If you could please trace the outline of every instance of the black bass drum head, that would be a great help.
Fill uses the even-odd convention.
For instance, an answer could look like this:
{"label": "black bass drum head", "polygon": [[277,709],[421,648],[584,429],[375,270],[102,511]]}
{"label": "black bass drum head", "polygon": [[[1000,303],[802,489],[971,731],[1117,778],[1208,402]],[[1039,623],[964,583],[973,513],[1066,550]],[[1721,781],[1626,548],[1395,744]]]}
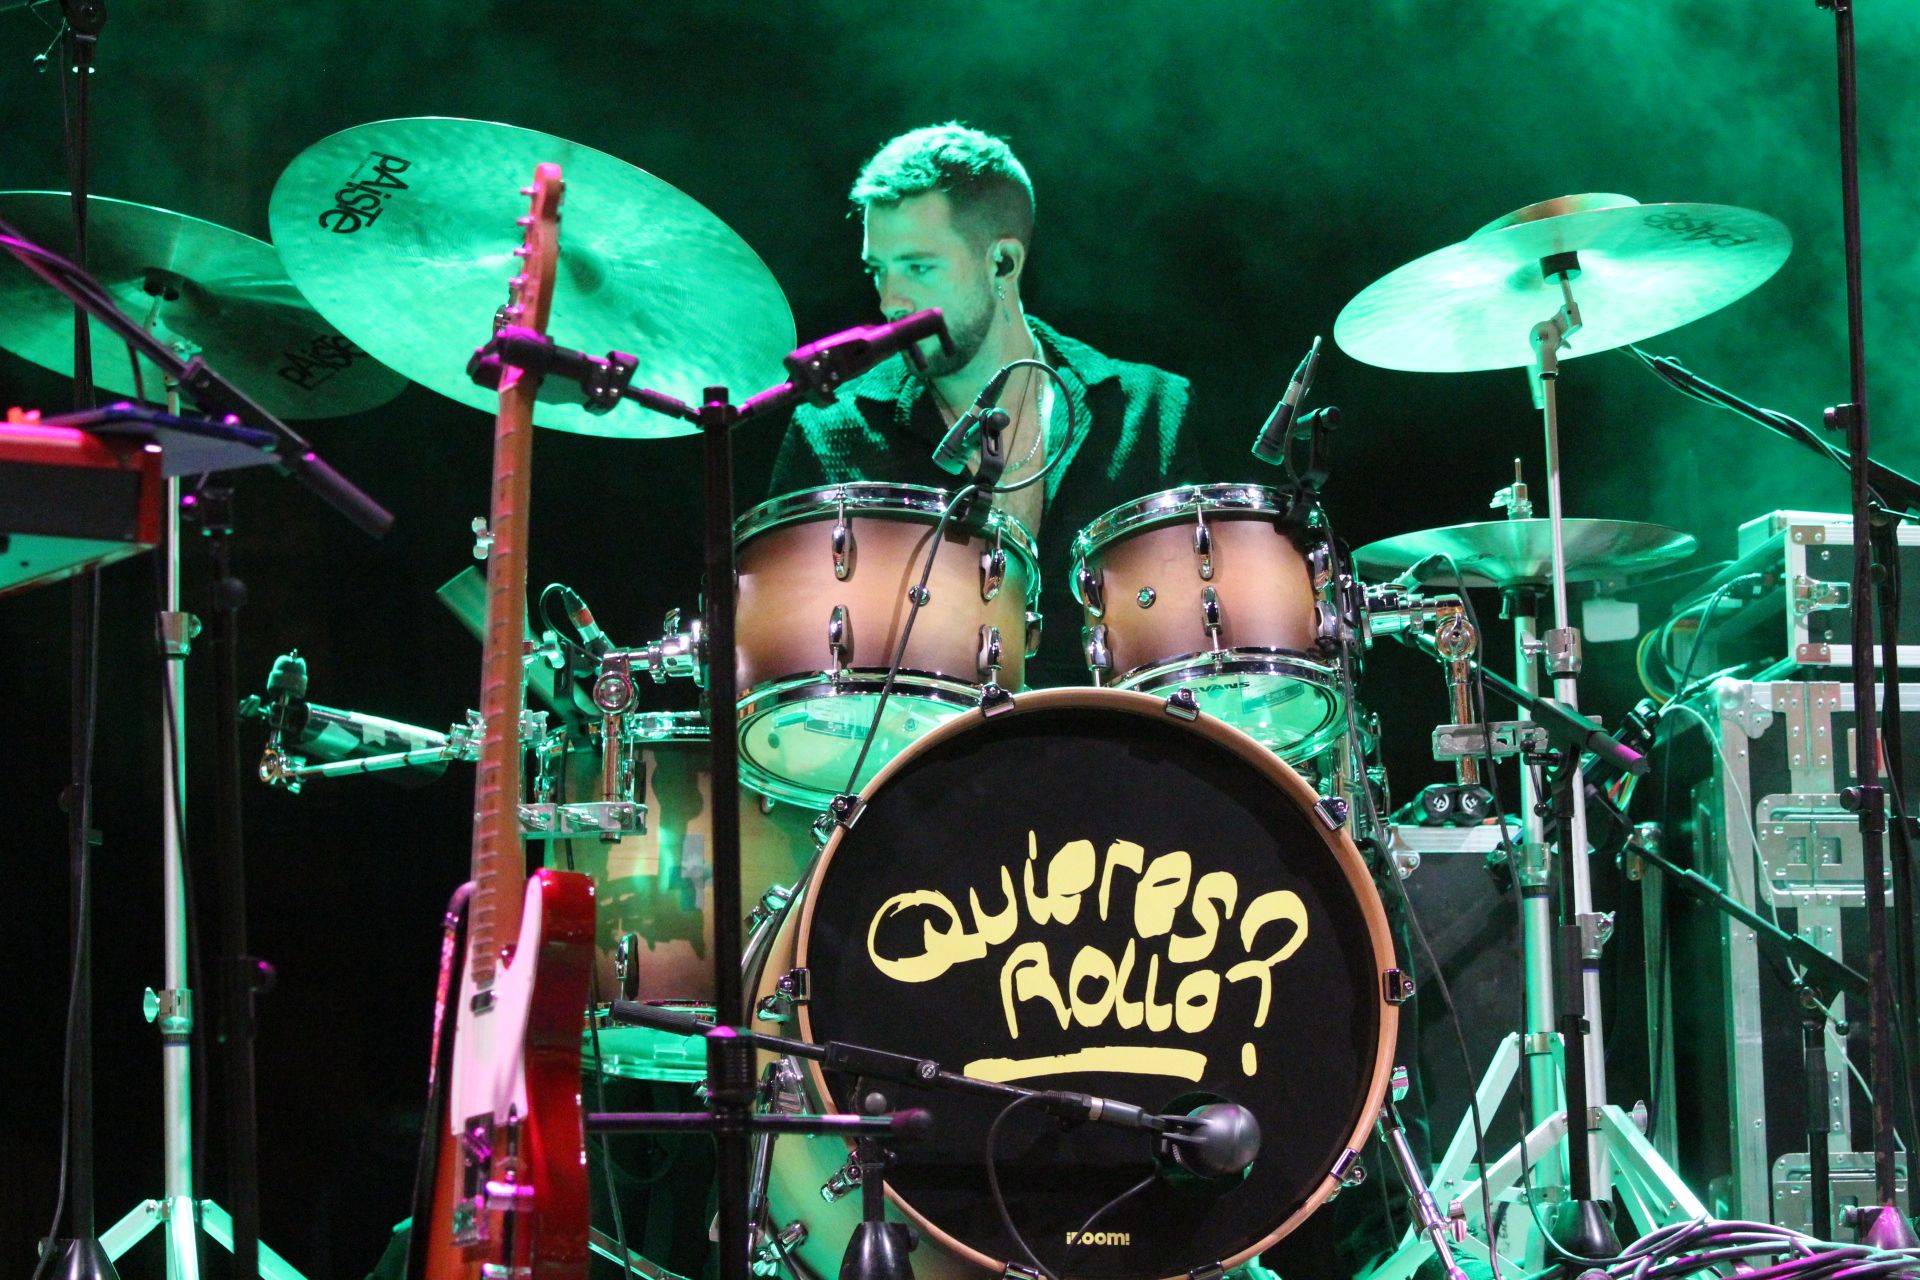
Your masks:
{"label": "black bass drum head", "polygon": [[[1168,715],[1163,698],[1109,690],[1059,690],[1018,695],[1014,709],[990,719],[971,713],[915,744],[874,781],[853,827],[836,835],[805,902],[797,958],[811,985],[799,1022],[808,1039],[845,1041],[935,1060],[946,1069],[1035,1088],[1081,1091],[1168,1112],[1224,1099],[1254,1112],[1263,1141],[1247,1176],[1211,1182],[1170,1168],[1072,1244],[1069,1238],[1095,1210],[1155,1170],[1151,1135],[1091,1123],[1068,1127],[1031,1105],[1001,1125],[997,1165],[1014,1224],[1044,1264],[1073,1276],[1120,1280],[1182,1276],[1213,1263],[1231,1267],[1285,1235],[1331,1194],[1345,1154],[1361,1145],[1382,1102],[1397,1012],[1384,1001],[1384,972],[1394,964],[1384,916],[1360,854],[1313,813],[1314,793],[1291,769],[1242,734],[1206,717],[1194,722]],[[894,1105],[926,1107],[935,1117],[933,1137],[898,1147],[888,1192],[942,1244],[994,1269],[1025,1257],[1006,1232],[986,1189],[986,1134],[1001,1104],[992,1099],[893,1085]],[[856,1110],[849,1079],[829,1075],[823,1083],[837,1109]]]}

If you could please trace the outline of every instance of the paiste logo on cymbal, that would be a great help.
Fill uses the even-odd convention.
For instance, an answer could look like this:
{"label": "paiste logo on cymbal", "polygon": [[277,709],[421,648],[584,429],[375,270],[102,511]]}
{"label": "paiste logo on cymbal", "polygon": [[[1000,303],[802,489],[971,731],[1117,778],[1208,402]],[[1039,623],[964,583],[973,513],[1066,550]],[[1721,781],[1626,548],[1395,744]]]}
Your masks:
{"label": "paiste logo on cymbal", "polygon": [[315,336],[304,349],[289,349],[282,352],[283,363],[276,371],[279,376],[304,391],[311,391],[357,361],[367,358],[367,353],[342,334],[322,334]]}
{"label": "paiste logo on cymbal", "polygon": [[[1204,1044],[1221,1011],[1223,993],[1248,982],[1255,1002],[1249,1030],[1265,1027],[1273,1002],[1273,969],[1295,955],[1311,934],[1306,907],[1298,892],[1281,888],[1246,897],[1235,874],[1221,869],[1196,874],[1192,854],[1181,849],[1151,856],[1141,844],[1115,839],[1101,855],[1090,839],[1066,842],[1041,866],[1036,833],[1030,830],[1020,893],[1008,866],[998,867],[997,908],[990,909],[977,888],[967,890],[968,922],[948,894],[927,888],[898,893],[882,902],[868,922],[866,956],[883,978],[906,984],[933,982],[955,966],[982,960],[1000,948],[998,988],[1008,1041],[1018,1047],[1025,1019],[1052,1017],[1061,1032],[1176,1034]],[[1094,1043],[1064,1053],[976,1058],[962,1068],[966,1075],[1003,1082],[1090,1070],[1201,1080],[1209,1068],[1207,1052],[1178,1044]],[[1125,945],[1102,948],[1086,941],[1060,964],[1046,936],[1019,938],[1020,933],[1075,925],[1084,913],[1108,934],[1126,930]],[[1241,1045],[1241,1071],[1250,1078],[1259,1070],[1256,1048],[1250,1039]],[[916,918],[920,924],[917,952],[902,944]],[[1084,927],[1070,936],[1054,930],[1054,941],[1087,937]]]}
{"label": "paiste logo on cymbal", "polygon": [[349,174],[346,184],[334,193],[334,205],[318,214],[320,226],[336,234],[353,234],[376,222],[394,193],[408,188],[408,183],[398,176],[411,168],[413,161],[383,152],[370,152],[364,161]]}

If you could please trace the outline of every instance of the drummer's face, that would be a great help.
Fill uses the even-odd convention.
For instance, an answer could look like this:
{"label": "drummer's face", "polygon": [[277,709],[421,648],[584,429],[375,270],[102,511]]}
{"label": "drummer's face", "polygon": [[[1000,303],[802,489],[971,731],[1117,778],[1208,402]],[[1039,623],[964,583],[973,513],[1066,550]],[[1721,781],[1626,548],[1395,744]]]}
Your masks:
{"label": "drummer's face", "polygon": [[874,281],[882,314],[890,321],[933,306],[942,310],[955,349],[952,355],[943,355],[936,338],[923,341],[921,352],[935,377],[964,369],[984,346],[996,314],[986,251],[975,248],[954,224],[949,197],[941,191],[907,198],[891,205],[869,205],[865,211],[863,257],[866,271]]}

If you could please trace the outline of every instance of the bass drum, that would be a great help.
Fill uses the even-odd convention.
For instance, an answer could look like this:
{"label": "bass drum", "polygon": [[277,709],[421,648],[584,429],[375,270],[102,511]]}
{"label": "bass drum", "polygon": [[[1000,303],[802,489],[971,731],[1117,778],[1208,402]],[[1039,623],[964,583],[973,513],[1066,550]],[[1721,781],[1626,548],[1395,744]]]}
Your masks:
{"label": "bass drum", "polygon": [[[949,721],[900,755],[867,788],[853,826],[836,833],[801,903],[785,922],[757,985],[757,1013],[812,1041],[840,1040],[930,1059],[974,1077],[1107,1096],[1165,1113],[1228,1100],[1253,1112],[1265,1141],[1246,1177],[1207,1182],[1169,1167],[1070,1245],[1089,1215],[1156,1169],[1149,1135],[1089,1123],[1069,1128],[1027,1106],[1005,1119],[995,1156],[1012,1219],[1027,1243],[1056,1273],[1107,1280],[1149,1280],[1238,1265],[1289,1234],[1332,1194],[1373,1126],[1388,1082],[1398,1015],[1387,997],[1394,960],[1386,918],[1362,855],[1296,772],[1243,733],[1170,700],[1135,692],[1074,689],[1019,694],[1010,710]],[[900,1147],[887,1184],[891,1213],[916,1223],[927,1245],[913,1259],[921,1280],[998,1273],[1023,1256],[985,1191],[986,1140],[996,1100],[889,1085],[894,1106],[923,1106],[935,1117],[932,1137]],[[845,1143],[788,1139],[775,1146],[769,1194],[776,1227],[807,1226],[798,1252],[818,1274],[833,1275],[860,1212],[858,1193],[823,1202],[823,1191],[848,1156]],[[787,1071],[820,1106],[854,1111],[851,1082],[807,1062]]]}

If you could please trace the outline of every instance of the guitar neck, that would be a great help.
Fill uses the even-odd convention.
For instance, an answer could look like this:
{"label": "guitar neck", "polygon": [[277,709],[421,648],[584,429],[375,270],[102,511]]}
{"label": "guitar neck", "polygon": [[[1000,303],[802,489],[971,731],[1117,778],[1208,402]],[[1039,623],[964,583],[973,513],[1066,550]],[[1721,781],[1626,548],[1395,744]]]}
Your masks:
{"label": "guitar neck", "polygon": [[[525,859],[518,820],[522,775],[519,727],[524,701],[524,673],[527,515],[530,493],[532,379],[523,379],[510,391],[503,383],[501,409],[496,424],[488,570],[487,617],[480,698],[483,733],[476,775],[475,814],[471,859],[474,894],[470,907],[470,969],[476,990],[491,986],[501,949],[517,936],[525,876]],[[509,412],[509,400],[525,404]]]}
{"label": "guitar neck", "polygon": [[[519,820],[522,772],[520,725],[524,703],[527,548],[534,404],[540,378],[507,364],[502,369],[495,431],[484,649],[480,698],[482,736],[476,776],[475,813],[471,859],[474,893],[469,910],[468,964],[473,990],[486,990],[493,982],[503,951],[518,935],[526,874]],[[558,167],[542,164],[527,194],[534,196],[534,212],[527,219],[522,273],[513,279],[507,318],[544,331],[548,316],[556,255],[560,177]]]}

